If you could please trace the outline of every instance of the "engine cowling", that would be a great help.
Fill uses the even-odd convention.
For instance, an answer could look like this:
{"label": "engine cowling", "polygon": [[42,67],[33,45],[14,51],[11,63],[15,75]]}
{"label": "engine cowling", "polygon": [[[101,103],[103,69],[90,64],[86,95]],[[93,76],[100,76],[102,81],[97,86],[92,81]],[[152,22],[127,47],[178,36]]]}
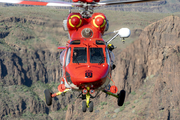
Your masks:
{"label": "engine cowling", "polygon": [[67,19],[67,26],[69,30],[73,30],[78,28],[82,26],[83,22],[82,17],[80,13],[73,13],[69,14],[69,15]]}
{"label": "engine cowling", "polygon": [[94,13],[91,18],[92,18],[91,24],[96,28],[100,29],[101,33],[103,34],[105,30],[107,27],[107,22],[108,22],[105,15],[102,13]]}

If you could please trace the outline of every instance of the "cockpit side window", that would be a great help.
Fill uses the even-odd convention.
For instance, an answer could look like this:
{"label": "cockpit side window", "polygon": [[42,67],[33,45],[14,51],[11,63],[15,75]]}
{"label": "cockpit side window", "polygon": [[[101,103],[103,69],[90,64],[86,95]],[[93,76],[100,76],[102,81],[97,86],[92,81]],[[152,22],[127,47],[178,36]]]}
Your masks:
{"label": "cockpit side window", "polygon": [[106,60],[108,65],[110,65],[110,58],[109,53],[107,47],[106,50]]}
{"label": "cockpit side window", "polygon": [[87,48],[85,47],[74,47],[73,52],[73,63],[87,63]]}
{"label": "cockpit side window", "polygon": [[90,63],[104,63],[104,58],[103,49],[101,48],[90,48]]}
{"label": "cockpit side window", "polygon": [[71,50],[71,48],[69,48],[66,55],[66,67],[70,62]]}
{"label": "cockpit side window", "polygon": [[60,52],[60,62],[62,66],[64,62],[62,61],[64,61],[64,57],[65,53],[66,50],[64,50]]}

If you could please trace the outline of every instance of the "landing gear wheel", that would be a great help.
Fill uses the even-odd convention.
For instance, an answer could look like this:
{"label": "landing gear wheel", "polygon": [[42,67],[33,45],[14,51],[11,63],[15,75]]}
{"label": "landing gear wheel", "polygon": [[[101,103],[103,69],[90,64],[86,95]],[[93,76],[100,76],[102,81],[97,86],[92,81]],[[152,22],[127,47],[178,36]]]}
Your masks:
{"label": "landing gear wheel", "polygon": [[118,95],[118,106],[122,106],[124,104],[125,96],[126,92],[123,90],[122,89]]}
{"label": "landing gear wheel", "polygon": [[89,106],[89,112],[93,112],[93,103],[94,102],[90,101]]}
{"label": "landing gear wheel", "polygon": [[86,105],[86,101],[83,101],[82,104],[82,111],[85,112],[86,112],[87,106]]}
{"label": "landing gear wheel", "polygon": [[46,103],[49,107],[52,103],[52,99],[50,91],[47,89],[44,91]]}

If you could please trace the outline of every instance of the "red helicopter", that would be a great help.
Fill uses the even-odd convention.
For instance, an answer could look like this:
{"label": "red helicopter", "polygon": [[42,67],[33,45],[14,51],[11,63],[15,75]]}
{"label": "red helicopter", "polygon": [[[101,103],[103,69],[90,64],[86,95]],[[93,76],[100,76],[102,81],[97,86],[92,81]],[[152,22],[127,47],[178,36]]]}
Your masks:
{"label": "red helicopter", "polygon": [[[129,37],[131,33],[128,28],[123,28],[114,32],[115,36],[110,39],[109,41],[105,42],[102,37],[108,29],[109,25],[108,21],[106,17],[103,13],[93,13],[93,9],[96,7],[111,5],[139,3],[144,2],[157,1],[159,0],[145,0],[123,1],[110,1],[100,2],[100,0],[73,0],[73,2],[56,1],[54,2],[49,1],[49,2],[32,1],[14,0],[0,0],[0,2],[7,3],[44,6],[55,6],[74,7],[78,7],[80,11],[79,13],[74,12],[69,14],[66,20],[63,21],[64,30],[69,32],[69,40],[65,47],[58,47],[58,49],[64,49],[60,54],[60,62],[62,66],[61,70],[62,76],[60,80],[60,84],[58,87],[59,92],[53,94],[47,89],[44,91],[45,95],[46,103],[49,107],[52,103],[52,98],[59,95],[63,95],[67,92],[72,90],[75,91],[80,91],[79,97],[87,100],[82,102],[82,111],[86,113],[87,107],[91,113],[93,110],[93,103],[89,98],[95,98],[98,94],[101,91],[109,95],[113,96],[117,98],[117,105],[122,106],[124,102],[126,93],[125,90],[121,90],[117,95],[118,90],[114,82],[114,85],[110,86],[110,81],[113,81],[111,76],[112,70],[116,67],[113,63],[114,59],[114,55],[112,51],[115,47],[111,44],[109,44],[112,40],[118,36],[123,39]],[[96,92],[96,95],[92,95]]]}

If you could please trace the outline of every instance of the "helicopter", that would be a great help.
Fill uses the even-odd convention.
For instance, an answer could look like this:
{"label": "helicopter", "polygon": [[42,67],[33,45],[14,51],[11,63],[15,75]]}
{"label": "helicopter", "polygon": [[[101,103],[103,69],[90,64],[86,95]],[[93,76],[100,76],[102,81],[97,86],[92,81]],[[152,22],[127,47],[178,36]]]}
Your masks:
{"label": "helicopter", "polygon": [[[49,106],[52,104],[52,98],[60,95],[64,96],[66,92],[73,91],[77,91],[81,93],[77,97],[82,99],[82,111],[85,113],[88,107],[89,112],[93,112],[93,101],[90,101],[90,99],[96,98],[101,91],[109,95],[117,98],[117,105],[121,107],[124,103],[126,94],[125,90],[121,90],[118,94],[118,89],[114,82],[112,78],[112,72],[115,68],[113,50],[115,46],[109,43],[119,35],[123,42],[125,42],[125,38],[127,38],[130,36],[131,32],[128,28],[122,28],[119,30],[114,31],[115,35],[111,39],[106,42],[102,37],[107,30],[108,32],[109,24],[107,17],[102,13],[93,13],[94,8],[104,6],[112,5],[129,4],[145,2],[158,1],[160,0],[145,0],[123,1],[104,1],[100,2],[100,0],[72,0],[72,2],[58,1],[53,2],[51,1],[34,1],[12,0],[0,0],[0,2],[4,3],[21,4],[27,5],[46,6],[73,7],[79,8],[79,12],[70,12],[66,20],[63,21],[63,30],[68,31],[69,39],[67,42],[66,46],[61,46],[57,48],[62,50],[60,53],[61,75],[60,82],[57,93],[52,93],[47,89],[44,91],[46,104]],[[109,86],[112,80],[113,85]]]}

